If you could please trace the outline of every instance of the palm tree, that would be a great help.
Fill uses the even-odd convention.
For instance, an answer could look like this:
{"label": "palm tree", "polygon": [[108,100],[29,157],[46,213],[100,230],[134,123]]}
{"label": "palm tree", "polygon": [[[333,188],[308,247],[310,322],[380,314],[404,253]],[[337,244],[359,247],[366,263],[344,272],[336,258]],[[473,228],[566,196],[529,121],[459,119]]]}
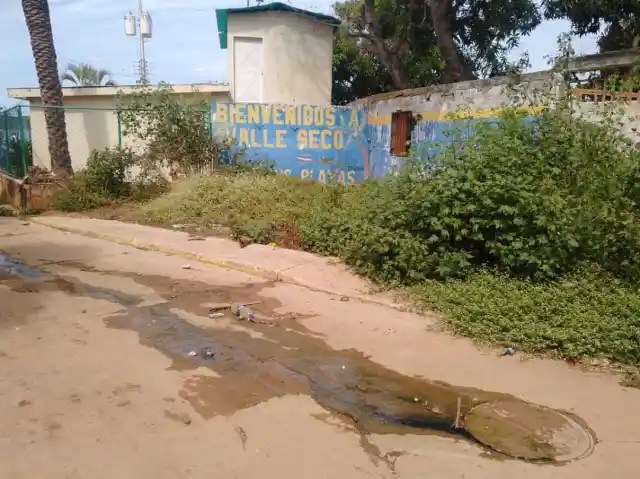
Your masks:
{"label": "palm tree", "polygon": [[52,33],[48,0],[22,0],[22,6],[29,34],[40,89],[40,93],[43,105],[48,138],[48,146],[52,164],[52,169],[55,174],[63,177],[67,177],[73,174],[68,145],[61,84],[58,75],[57,60]]}
{"label": "palm tree", "polygon": [[61,78],[62,82],[67,81],[71,83],[75,86],[114,86],[117,84],[111,79],[111,75],[109,71],[104,69],[98,69],[86,63],[76,64],[70,63]]}

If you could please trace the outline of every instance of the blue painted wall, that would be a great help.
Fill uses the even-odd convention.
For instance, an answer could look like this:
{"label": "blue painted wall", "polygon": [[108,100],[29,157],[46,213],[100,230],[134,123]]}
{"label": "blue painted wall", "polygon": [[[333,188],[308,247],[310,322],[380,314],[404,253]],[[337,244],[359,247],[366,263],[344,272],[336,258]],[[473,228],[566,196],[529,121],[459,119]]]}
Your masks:
{"label": "blue painted wall", "polygon": [[230,135],[244,152],[246,159],[270,162],[281,173],[325,183],[335,181],[345,184],[360,182],[369,175],[368,113],[365,108],[332,106],[324,107],[301,105],[294,106],[259,104],[235,104],[212,102],[213,129],[216,133]]}
{"label": "blue painted wall", "polygon": [[[258,104],[235,104],[212,102],[213,125],[216,132],[234,138],[238,148],[243,150],[247,159],[265,161],[274,165],[277,171],[281,173],[324,183],[335,181],[345,184],[357,183],[365,179],[385,176],[402,167],[407,158],[390,155],[391,116],[372,116],[366,107],[337,107],[293,106]],[[444,120],[440,111],[417,113],[419,119],[411,132],[411,150],[413,155],[427,161],[434,159],[441,147],[450,143],[458,134],[472,131],[473,122],[496,120],[488,117],[460,120]]]}
{"label": "blue painted wall", "polygon": [[[434,158],[441,147],[450,143],[455,133],[459,131],[467,131],[470,124],[468,120],[462,121],[450,121],[431,120],[427,121],[417,121],[411,133],[411,149],[412,155],[425,161]],[[368,136],[370,140],[371,177],[378,177],[384,176],[402,167],[407,158],[390,155],[390,137],[391,123],[385,123],[371,122],[368,128]]]}

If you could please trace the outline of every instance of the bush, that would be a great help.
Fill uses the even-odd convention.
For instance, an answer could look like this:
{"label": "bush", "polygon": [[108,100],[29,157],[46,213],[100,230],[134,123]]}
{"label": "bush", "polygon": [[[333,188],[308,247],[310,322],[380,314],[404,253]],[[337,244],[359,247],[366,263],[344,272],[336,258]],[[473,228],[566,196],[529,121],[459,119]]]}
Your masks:
{"label": "bush", "polygon": [[145,143],[144,158],[159,168],[167,168],[174,178],[191,174],[211,171],[219,165],[224,156],[229,153],[230,141],[217,139],[212,135],[210,120],[210,101],[204,94],[199,100],[188,102],[182,100],[174,93],[169,85],[161,84],[159,88],[151,90],[148,86],[143,86],[130,94],[120,96],[118,111],[124,135]]}
{"label": "bush", "polygon": [[426,161],[414,160],[396,177],[365,184],[356,191],[345,192],[330,211],[325,203],[313,210],[314,214],[304,219],[301,228],[303,245],[315,251],[340,255],[360,272],[382,283],[404,284],[434,278],[442,279],[464,277],[478,267],[490,266],[513,276],[552,279],[570,272],[583,262],[594,262],[616,274],[632,277],[640,272],[639,239],[635,183],[640,156],[628,141],[606,126],[584,122],[560,109],[546,112],[534,119],[525,119],[512,110],[495,122],[476,122],[470,135],[441,148],[437,157]]}
{"label": "bush", "polygon": [[[65,211],[83,211],[93,209],[123,200],[145,200],[163,193],[167,189],[166,181],[146,168],[140,168],[140,163],[130,149],[124,148],[108,148],[101,151],[93,151],[88,159],[86,168],[80,171],[62,188],[56,192],[53,201],[54,208]],[[138,176],[131,178],[131,170],[136,166],[140,171]]]}

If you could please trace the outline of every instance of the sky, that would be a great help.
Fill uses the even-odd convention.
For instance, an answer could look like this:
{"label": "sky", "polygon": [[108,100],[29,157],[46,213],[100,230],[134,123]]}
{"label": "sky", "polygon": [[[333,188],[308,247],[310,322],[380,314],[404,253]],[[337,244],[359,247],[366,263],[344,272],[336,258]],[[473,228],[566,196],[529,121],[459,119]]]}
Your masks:
{"label": "sky", "polygon": [[[246,5],[246,0],[143,0],[145,10],[150,12],[153,22],[153,38],[146,43],[145,50],[152,83],[163,81],[174,83],[222,82],[227,80],[226,52],[219,48],[215,15],[216,8],[241,7]],[[124,35],[124,15],[130,10],[137,11],[137,0],[49,0],[55,45],[61,71],[68,63],[86,63],[109,70],[118,84],[134,84],[137,78],[138,40]],[[38,86],[27,29],[24,21],[20,0],[0,0],[0,106],[9,106],[16,103],[7,97],[6,89],[12,87],[29,87]],[[511,54],[516,58],[525,50],[529,53],[532,71],[547,69],[546,57],[556,52],[556,36],[570,29],[566,21],[543,22],[530,36],[522,38],[520,47]],[[290,4],[297,7],[331,14],[334,0],[289,0]],[[575,38],[573,45],[578,55],[596,52],[596,41],[594,37]]]}

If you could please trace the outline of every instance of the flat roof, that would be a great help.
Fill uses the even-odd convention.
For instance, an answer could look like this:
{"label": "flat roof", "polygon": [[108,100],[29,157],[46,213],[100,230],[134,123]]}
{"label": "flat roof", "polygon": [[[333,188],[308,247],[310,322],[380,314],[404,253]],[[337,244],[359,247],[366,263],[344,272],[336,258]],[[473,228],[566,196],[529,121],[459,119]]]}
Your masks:
{"label": "flat roof", "polygon": [[216,9],[216,15],[220,45],[221,49],[227,49],[228,19],[228,15],[233,14],[267,12],[285,12],[292,13],[307,17],[308,19],[331,25],[335,29],[340,25],[341,21],[333,16],[318,13],[294,7],[290,5],[279,2],[270,3],[248,7],[221,9]]}
{"label": "flat roof", "polygon": [[[120,93],[131,93],[140,88],[140,85],[118,85],[114,86],[62,87],[63,97],[98,96],[116,96]],[[169,85],[173,89],[174,93],[222,93],[229,92],[229,83],[194,83],[192,84],[175,84]],[[24,87],[22,88],[7,88],[7,94],[10,98],[19,99],[41,98],[40,89],[35,87]],[[157,90],[160,85],[149,85],[150,90]]]}

